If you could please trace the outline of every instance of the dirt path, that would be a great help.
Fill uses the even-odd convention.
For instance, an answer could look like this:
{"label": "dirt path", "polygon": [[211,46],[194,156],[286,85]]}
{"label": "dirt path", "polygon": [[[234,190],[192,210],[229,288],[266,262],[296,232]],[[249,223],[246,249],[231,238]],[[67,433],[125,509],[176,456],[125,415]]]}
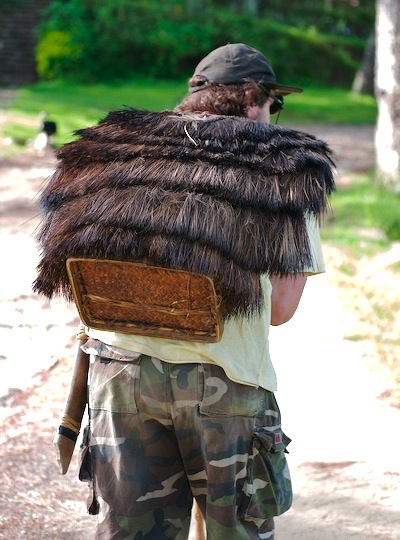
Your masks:
{"label": "dirt path", "polygon": [[[293,509],[277,520],[278,540],[385,539],[400,539],[400,452],[399,431],[400,411],[378,397],[392,385],[389,378],[373,369],[375,352],[368,341],[352,341],[349,337],[357,324],[357,318],[338,287],[336,272],[341,253],[326,245],[328,274],[310,279],[298,313],[290,323],[271,332],[272,351],[279,381],[278,397],[284,420],[284,429],[292,439],[289,457],[295,492]],[[84,540],[93,538],[94,520],[85,513],[86,487],[76,479],[76,455],[66,477],[58,475],[52,440],[64,399],[75,351],[74,335],[77,319],[75,310],[60,301],[47,302],[32,294],[31,285],[35,273],[36,249],[32,235],[38,221],[35,197],[43,181],[52,172],[53,156],[24,156],[12,162],[0,163],[0,248],[3,255],[2,278],[0,285],[0,417],[2,421],[0,453],[0,539],[13,540]],[[341,181],[346,181],[347,170],[368,170],[373,162],[373,132],[371,128],[314,128],[309,125],[306,129],[328,140],[338,153]]]}
{"label": "dirt path", "polygon": [[[400,539],[400,433],[396,426],[400,426],[400,410],[391,406],[380,398],[392,384],[388,374],[374,370],[375,350],[370,341],[352,341],[357,322],[339,299],[333,278],[327,274],[310,278],[300,308],[291,322],[286,327],[272,329],[271,346],[279,380],[278,396],[286,432],[293,440],[289,448],[289,460],[293,481],[295,496],[292,510],[277,520],[278,540]],[[327,268],[333,267],[336,251],[326,247]]]}
{"label": "dirt path", "polygon": [[76,312],[61,301],[49,302],[32,294],[31,283],[34,278],[37,255],[33,234],[38,222],[36,196],[43,182],[53,169],[54,163],[51,155],[38,158],[29,154],[0,164],[0,250],[3,255],[2,276],[0,283],[0,418],[2,422],[0,453],[0,538],[8,540],[26,539],[31,540],[83,540],[93,538],[93,520],[85,515],[86,487],[75,478],[76,458],[71,467],[71,474],[64,478],[58,474],[52,440],[64,400],[70,374],[75,345],[73,337],[77,322]]}

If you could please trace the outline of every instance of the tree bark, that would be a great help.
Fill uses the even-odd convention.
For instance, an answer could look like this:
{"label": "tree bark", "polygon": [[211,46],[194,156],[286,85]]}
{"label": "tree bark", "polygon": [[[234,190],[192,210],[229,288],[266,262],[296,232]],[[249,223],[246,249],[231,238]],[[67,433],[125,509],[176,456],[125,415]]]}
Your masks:
{"label": "tree bark", "polygon": [[400,192],[400,0],[377,0],[376,25],[376,95],[378,106],[378,116],[375,139],[376,159],[376,176],[378,183],[396,192]]}
{"label": "tree bark", "polygon": [[375,94],[375,53],[376,55],[375,46],[375,34],[373,33],[369,38],[366,44],[363,57],[362,64],[356,74],[352,88],[353,92],[360,94],[368,94],[374,96]]}

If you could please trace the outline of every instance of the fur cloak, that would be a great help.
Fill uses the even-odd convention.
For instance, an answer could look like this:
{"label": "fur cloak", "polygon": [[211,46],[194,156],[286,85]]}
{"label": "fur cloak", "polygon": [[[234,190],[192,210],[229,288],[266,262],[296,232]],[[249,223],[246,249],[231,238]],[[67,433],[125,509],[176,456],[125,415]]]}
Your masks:
{"label": "fur cloak", "polygon": [[301,271],[312,263],[305,222],[308,213],[320,218],[326,210],[329,195],[334,188],[332,153],[326,143],[310,135],[280,126],[263,124],[236,117],[218,116],[197,116],[168,111],[159,113],[130,109],[112,112],[96,126],[78,131],[79,139],[64,146],[58,153],[58,167],[40,196],[43,218],[37,237],[41,251],[37,278],[33,285],[35,291],[50,298],[58,293],[72,299],[66,268],[67,257],[84,257],[135,261],[144,260],[150,264],[188,270],[213,277],[221,296],[224,315],[248,315],[261,308],[262,298],[259,276],[264,273],[286,275]]}

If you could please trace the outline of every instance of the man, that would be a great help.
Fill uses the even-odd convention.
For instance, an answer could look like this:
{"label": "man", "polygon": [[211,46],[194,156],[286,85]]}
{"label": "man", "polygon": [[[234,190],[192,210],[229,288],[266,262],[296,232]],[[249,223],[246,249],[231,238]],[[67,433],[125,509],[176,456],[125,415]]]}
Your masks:
{"label": "man", "polygon": [[40,238],[45,251],[35,289],[48,295],[68,285],[62,275],[66,256],[137,260],[206,274],[215,279],[224,326],[219,342],[177,340],[83,326],[78,333],[84,353],[91,356],[89,395],[90,424],[88,434],[89,475],[93,480],[93,507],[99,507],[97,538],[185,539],[188,535],[193,497],[202,511],[209,540],[274,538],[273,517],[289,509],[293,495],[284,451],[290,440],[282,431],[280,413],[275,399],[276,379],[268,348],[268,326],[286,323],[296,312],[308,275],[324,271],[317,221],[326,208],[326,197],[333,188],[331,153],[323,142],[305,134],[269,125],[270,115],[281,110],[284,96],[302,89],[279,84],[268,60],[258,51],[243,44],[229,44],[213,51],[199,63],[189,83],[189,94],[173,112],[151,113],[124,111],[110,115],[98,126],[81,132],[81,139],[59,153],[62,164],[42,200],[47,216]]}

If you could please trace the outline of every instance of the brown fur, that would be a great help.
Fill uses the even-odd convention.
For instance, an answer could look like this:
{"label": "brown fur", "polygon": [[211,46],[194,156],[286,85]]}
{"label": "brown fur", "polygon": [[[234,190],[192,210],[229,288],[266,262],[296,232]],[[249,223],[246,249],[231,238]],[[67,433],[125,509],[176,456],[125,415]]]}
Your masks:
{"label": "brown fur", "polygon": [[328,194],[334,189],[331,152],[324,142],[306,134],[278,126],[261,124],[237,117],[216,116],[198,117],[167,111],[161,113],[133,110],[111,112],[98,126],[79,131],[80,138],[60,149],[58,168],[41,195],[44,218],[37,238],[43,251],[33,289],[49,297],[58,292],[72,297],[65,267],[66,258],[80,256],[126,260],[146,259],[151,263],[208,274],[215,279],[223,298],[224,314],[249,314],[261,307],[262,299],[259,277],[262,273],[288,274],[300,271],[311,262],[304,217],[308,212],[319,217],[326,211]]}

